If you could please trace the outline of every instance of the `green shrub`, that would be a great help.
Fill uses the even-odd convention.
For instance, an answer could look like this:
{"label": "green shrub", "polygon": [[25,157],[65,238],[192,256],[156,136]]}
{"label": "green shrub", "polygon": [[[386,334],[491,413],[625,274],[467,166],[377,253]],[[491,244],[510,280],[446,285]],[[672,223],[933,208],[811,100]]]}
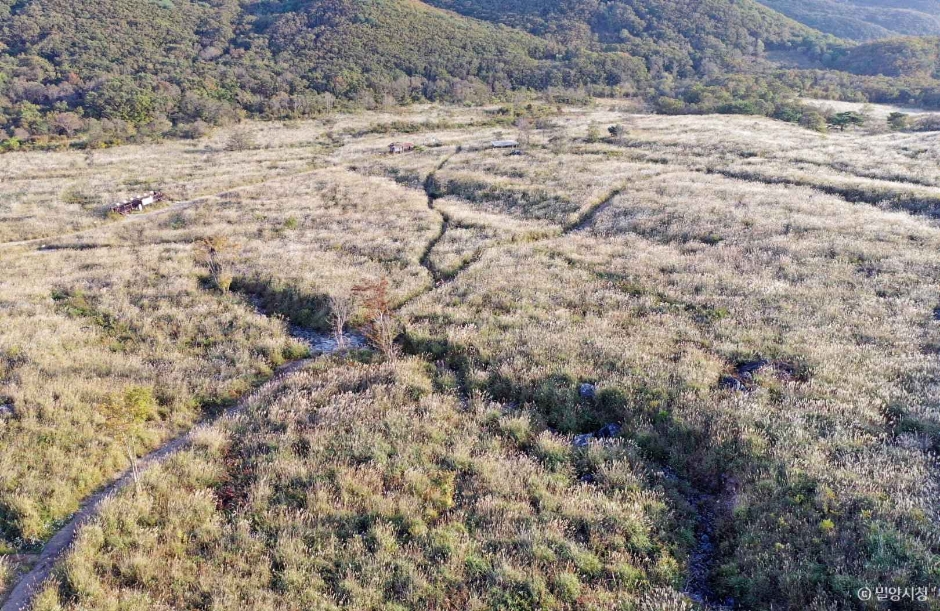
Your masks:
{"label": "green shrub", "polygon": [[600,575],[603,569],[603,564],[599,558],[592,552],[583,550],[573,549],[569,551],[569,556],[571,560],[580,573],[590,578],[596,577]]}
{"label": "green shrub", "polygon": [[570,442],[566,439],[555,436],[548,432],[544,432],[536,438],[533,450],[535,454],[546,467],[551,470],[555,470],[560,468],[569,462],[571,455],[571,451]]}
{"label": "green shrub", "polygon": [[528,445],[532,437],[532,429],[530,417],[526,414],[521,414],[516,416],[504,416],[500,418],[498,424],[500,433],[510,438],[516,444],[521,447]]}
{"label": "green shrub", "polygon": [[468,578],[472,581],[478,581],[487,577],[491,570],[491,565],[487,559],[478,555],[470,554],[464,559],[464,565]]}
{"label": "green shrub", "polygon": [[565,602],[572,603],[580,596],[581,590],[581,585],[577,575],[569,572],[563,572],[555,576],[553,581],[554,591],[558,598]]}
{"label": "green shrub", "polygon": [[123,401],[124,412],[135,421],[146,421],[158,419],[160,414],[160,407],[154,395],[153,388],[137,386],[132,386],[125,390]]}

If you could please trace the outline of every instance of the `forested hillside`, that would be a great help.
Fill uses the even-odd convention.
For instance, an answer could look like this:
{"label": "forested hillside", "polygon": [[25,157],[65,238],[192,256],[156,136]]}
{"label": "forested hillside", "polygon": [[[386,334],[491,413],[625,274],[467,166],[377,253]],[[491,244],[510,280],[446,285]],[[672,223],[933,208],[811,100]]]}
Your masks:
{"label": "forested hillside", "polygon": [[759,55],[765,48],[800,48],[815,56],[828,41],[820,34],[750,0],[735,3],[728,0],[628,0],[605,2],[594,0],[552,0],[545,2],[530,0],[428,0],[432,4],[484,20],[511,25],[568,45],[587,45],[595,41],[603,44],[605,49],[616,49],[646,59],[653,74],[667,72],[680,77],[703,72],[715,72],[747,56]]}
{"label": "forested hillside", "polygon": [[759,0],[764,4],[794,19],[821,31],[852,40],[870,40],[905,35],[927,36],[940,34],[940,3],[935,0],[863,0],[857,1],[833,0]]}
{"label": "forested hillside", "polygon": [[419,100],[481,100],[512,88],[599,87],[610,93],[645,93],[653,82],[732,70],[770,46],[796,48],[818,55],[826,45],[822,36],[750,1],[738,3],[716,0],[700,3],[618,3],[578,2],[555,5],[473,3],[473,8],[441,0],[431,5],[410,0],[314,0],[286,3],[271,0],[198,2],[194,0],[25,0],[0,0],[0,119],[9,149],[19,142],[89,131],[95,144],[168,131],[174,124],[179,135],[197,135],[209,125],[222,123],[243,114],[279,118],[316,115],[340,100],[363,106]]}
{"label": "forested hillside", "polygon": [[938,62],[940,55],[940,38],[927,38],[905,37],[873,42],[846,49],[837,56],[834,65],[838,69],[862,75],[879,75],[895,77],[917,77],[936,78],[940,69]]}
{"label": "forested hillside", "polygon": [[[504,87],[535,86],[551,66],[562,72],[564,62],[546,61],[549,46],[535,37],[453,17],[419,3],[394,1],[370,2],[343,0],[304,3],[289,10],[282,3],[263,1],[242,4],[234,0],[221,0],[210,4],[186,0],[158,3],[147,0],[78,1],[36,0],[5,8],[2,23],[3,67],[1,81],[5,95],[0,101],[7,122],[34,133],[45,130],[38,110],[78,110],[93,119],[118,120],[141,126],[163,118],[182,123],[198,121],[217,123],[240,110],[272,117],[309,114],[332,104],[334,97],[353,99],[365,92],[395,93],[401,102],[412,96],[437,98],[439,91],[466,79]],[[61,116],[48,127],[54,131],[69,131],[69,120]]]}
{"label": "forested hillside", "polygon": [[[166,136],[199,137],[208,129],[247,116],[282,119],[316,116],[342,106],[362,108],[422,101],[484,102],[502,98],[511,90],[562,90],[672,100],[664,108],[671,112],[737,112],[777,115],[781,105],[808,93],[849,99],[918,102],[935,99],[936,43],[906,38],[858,47],[805,26],[751,0],[551,0],[547,2],[479,0],[303,0],[289,3],[275,0],[0,0],[0,151],[74,140],[91,147]],[[771,54],[778,53],[827,71],[775,70]],[[708,105],[697,101],[702,83],[713,89]],[[834,68],[879,80],[851,78],[830,71]]]}

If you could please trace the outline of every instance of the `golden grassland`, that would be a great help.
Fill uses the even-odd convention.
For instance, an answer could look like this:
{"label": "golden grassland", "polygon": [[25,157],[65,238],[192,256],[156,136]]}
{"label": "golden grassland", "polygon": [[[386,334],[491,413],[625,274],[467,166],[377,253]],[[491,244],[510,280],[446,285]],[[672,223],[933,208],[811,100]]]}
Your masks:
{"label": "golden grassland", "polygon": [[3,242],[49,237],[106,223],[109,219],[106,211],[110,204],[136,194],[159,188],[174,200],[180,201],[220,192],[248,183],[257,182],[306,169],[312,159],[310,152],[291,157],[280,150],[255,150],[248,154],[201,146],[188,142],[175,142],[152,146],[140,145],[95,152],[35,152],[6,156],[0,186],[0,200],[4,203],[0,211],[0,238]]}
{"label": "golden grassland", "polygon": [[[36,609],[302,608],[397,609],[684,609],[733,599],[740,608],[820,609],[865,608],[853,593],[864,585],[924,586],[940,578],[937,494],[940,238],[935,215],[937,145],[930,134],[894,136],[858,131],[825,136],[761,118],[632,116],[608,108],[566,109],[523,134],[490,122],[491,111],[432,108],[410,118],[417,133],[388,133],[393,117],[337,118],[335,125],[248,126],[263,149],[226,152],[235,171],[197,205],[64,238],[56,249],[15,248],[0,252],[4,265],[0,376],[15,408],[1,423],[0,509],[9,550],[43,538],[87,494],[143,452],[300,354],[282,319],[261,316],[252,306],[309,328],[326,328],[330,296],[345,296],[359,283],[389,278],[402,329],[396,362],[325,357],[253,400],[244,416],[203,429],[193,447],[110,501],[100,517],[81,531],[77,545],[35,604]],[[235,292],[224,295],[207,287],[192,246],[204,236],[224,236],[232,246],[225,264]],[[245,186],[260,152],[304,162],[259,185]],[[506,135],[532,140],[518,156],[487,149],[487,140]],[[414,141],[420,150],[393,157],[382,153],[390,139]],[[610,422],[623,426],[613,438],[571,441]],[[57,231],[75,227],[63,207]],[[222,133],[207,145],[224,149]]]}
{"label": "golden grassland", "polygon": [[[123,146],[115,149],[83,151],[33,152],[5,156],[0,171],[0,242],[50,237],[99,225],[108,221],[107,210],[109,204],[152,189],[161,189],[174,201],[184,201],[304,171],[338,146],[348,144],[351,150],[361,146],[370,156],[387,144],[390,136],[370,131],[387,132],[393,124],[410,125],[420,132],[426,124],[437,125],[445,120],[457,126],[489,121],[484,111],[419,106],[393,113],[376,112],[359,115],[341,115],[314,122],[260,123],[224,130],[199,140]],[[245,150],[230,150],[233,131],[247,135]]]}
{"label": "golden grassland", "polygon": [[[326,362],[290,379],[272,395],[256,398],[247,413],[224,429],[208,429],[193,450],[146,478],[140,494],[124,495],[111,503],[102,522],[83,531],[75,552],[63,566],[71,596],[90,608],[194,608],[210,600],[216,608],[293,609],[337,608],[386,609],[580,608],[581,603],[609,606],[656,595],[629,594],[641,581],[675,581],[679,565],[658,539],[671,523],[663,493],[646,489],[649,478],[633,447],[616,444],[592,447],[589,453],[574,453],[565,437],[544,432],[536,436],[527,417],[476,396],[463,405],[453,393],[434,391],[436,371],[422,359],[408,359],[379,366]],[[58,592],[48,589],[37,608],[55,608]],[[598,480],[591,486],[578,481],[582,471],[598,471]],[[146,535],[140,528],[142,519],[151,524]]]}
{"label": "golden grassland", "polygon": [[[40,541],[92,491],[128,464],[129,457],[153,448],[169,436],[191,426],[196,419],[242,395],[255,382],[269,377],[274,367],[303,353],[303,348],[287,337],[285,324],[255,312],[255,304],[314,329],[326,327],[325,309],[330,293],[347,292],[354,283],[381,277],[395,278],[395,296],[402,301],[431,282],[419,261],[429,236],[438,229],[423,195],[378,179],[364,179],[341,169],[326,169],[226,194],[183,210],[132,223],[114,225],[39,248],[14,248],[4,253],[2,362],[3,400],[15,406],[15,418],[0,420],[4,532],[8,547]],[[202,271],[194,262],[193,243],[204,235],[225,236],[231,245],[229,272],[237,288],[253,297],[220,296],[206,289]]]}

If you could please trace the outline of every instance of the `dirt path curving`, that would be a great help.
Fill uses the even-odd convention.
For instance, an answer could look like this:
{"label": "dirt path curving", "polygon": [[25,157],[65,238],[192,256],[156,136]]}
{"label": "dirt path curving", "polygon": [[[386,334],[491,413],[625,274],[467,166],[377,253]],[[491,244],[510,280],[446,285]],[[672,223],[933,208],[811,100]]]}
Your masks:
{"label": "dirt path curving", "polygon": [[[169,442],[136,461],[136,470],[132,465],[115,480],[87,498],[81,507],[61,529],[47,541],[36,562],[29,571],[20,575],[0,611],[22,611],[29,608],[34,599],[50,576],[56,563],[69,549],[79,528],[98,515],[104,500],[120,491],[135,481],[135,476],[152,467],[160,464],[190,445],[197,427]],[[243,411],[252,397],[265,390],[285,377],[301,369],[317,357],[312,357],[290,363],[278,369],[272,378],[215,419],[203,424],[211,424],[237,415]]]}

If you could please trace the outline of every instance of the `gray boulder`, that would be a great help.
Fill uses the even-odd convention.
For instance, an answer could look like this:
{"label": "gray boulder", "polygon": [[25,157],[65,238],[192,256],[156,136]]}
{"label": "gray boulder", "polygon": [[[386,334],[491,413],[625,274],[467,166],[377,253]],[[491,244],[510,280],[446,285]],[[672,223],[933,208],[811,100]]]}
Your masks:
{"label": "gray boulder", "polygon": [[745,386],[741,380],[734,376],[729,375],[725,375],[720,378],[719,383],[719,388],[735,391],[745,391]]}
{"label": "gray boulder", "polygon": [[596,385],[591,383],[582,383],[579,388],[579,398],[587,400],[593,400],[596,395]]}
{"label": "gray boulder", "polygon": [[586,447],[594,438],[594,434],[590,433],[586,433],[575,436],[572,442],[574,446],[579,448]]}

